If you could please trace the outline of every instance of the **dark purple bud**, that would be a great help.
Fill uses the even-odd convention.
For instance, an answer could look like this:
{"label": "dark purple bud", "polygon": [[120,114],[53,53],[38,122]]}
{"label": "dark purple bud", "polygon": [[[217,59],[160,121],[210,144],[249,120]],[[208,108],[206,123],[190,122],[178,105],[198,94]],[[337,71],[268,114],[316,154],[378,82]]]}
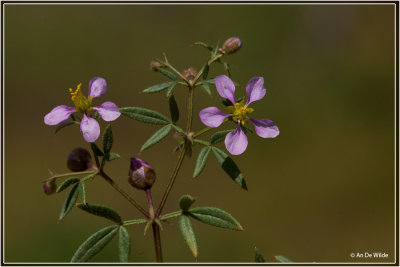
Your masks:
{"label": "dark purple bud", "polygon": [[87,170],[87,169],[92,167],[91,155],[90,154],[86,149],[82,148],[77,148],[72,151],[68,157],[67,164],[68,169],[69,169],[74,172],[77,172]]}
{"label": "dark purple bud", "polygon": [[161,65],[159,62],[160,61],[154,60],[152,60],[150,64],[150,66],[152,70],[157,72],[159,68]]}
{"label": "dark purple bud", "polygon": [[227,39],[224,43],[222,47],[223,52],[226,54],[231,54],[237,51],[241,48],[242,44],[241,40],[239,38],[235,37],[230,37],[232,38]]}
{"label": "dark purple bud", "polygon": [[152,166],[150,164],[143,160],[138,158],[131,158],[129,174],[128,182],[134,187],[138,189],[146,190],[151,188],[154,183],[156,179],[156,175],[154,170]]}
{"label": "dark purple bud", "polygon": [[188,80],[192,80],[196,77],[197,73],[197,70],[195,68],[191,67],[187,69],[182,72],[182,75]]}
{"label": "dark purple bud", "polygon": [[56,192],[57,187],[56,182],[55,180],[48,180],[50,181],[46,181],[42,183],[42,188],[44,193],[48,195],[50,195]]}

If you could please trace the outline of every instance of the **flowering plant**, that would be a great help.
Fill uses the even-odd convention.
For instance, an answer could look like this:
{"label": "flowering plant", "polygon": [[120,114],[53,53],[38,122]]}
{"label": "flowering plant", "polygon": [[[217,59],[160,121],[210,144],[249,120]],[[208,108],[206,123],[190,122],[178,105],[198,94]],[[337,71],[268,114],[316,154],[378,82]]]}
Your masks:
{"label": "flowering plant", "polygon": [[[108,101],[96,107],[92,107],[92,100],[105,94],[107,88],[106,79],[96,76],[89,82],[88,97],[83,95],[80,83],[75,91],[70,89],[71,97],[75,107],[70,107],[63,105],[57,106],[44,117],[45,125],[57,125],[56,132],[70,125],[78,124],[85,141],[89,143],[92,154],[84,148],[75,148],[68,157],[67,166],[71,172],[62,174],[53,174],[42,183],[44,193],[49,195],[62,192],[70,188],[58,219],[61,220],[75,207],[96,216],[104,217],[114,223],[96,232],[84,241],[71,258],[72,262],[87,262],[102,250],[115,236],[119,234],[119,257],[122,262],[129,262],[131,242],[127,226],[144,224],[145,233],[151,226],[153,232],[156,257],[157,262],[163,261],[160,229],[164,229],[163,222],[178,218],[182,235],[195,259],[198,257],[198,247],[191,220],[195,220],[209,225],[233,230],[242,231],[243,227],[230,213],[215,207],[192,207],[196,199],[187,194],[182,196],[179,202],[180,210],[168,213],[162,213],[186,156],[190,157],[197,151],[192,147],[196,144],[203,146],[198,154],[193,177],[199,176],[203,170],[212,151],[218,162],[230,178],[244,189],[247,189],[243,174],[230,156],[216,146],[223,141],[229,153],[233,155],[242,154],[246,149],[248,142],[246,134],[252,131],[249,122],[253,124],[256,134],[264,138],[273,138],[279,135],[279,130],[273,121],[266,119],[258,120],[247,117],[254,111],[248,106],[253,102],[261,99],[265,96],[264,79],[260,77],[251,78],[246,87],[247,101],[235,98],[235,84],[230,77],[229,64],[223,60],[225,56],[237,52],[243,44],[238,37],[231,37],[220,47],[200,42],[194,44],[210,50],[210,58],[198,72],[192,67],[179,73],[170,63],[164,54],[164,60],[156,59],[151,62],[151,68],[167,77],[170,81],[154,85],[142,91],[151,94],[166,91],[170,110],[170,118],[156,111],[138,107],[120,107]],[[111,151],[114,139],[110,123],[103,132],[101,145],[95,144],[100,135],[99,117],[108,122],[116,120],[121,115],[139,122],[162,126],[141,146],[141,151],[149,149],[164,139],[174,130],[180,137],[180,144],[174,149],[179,152],[178,159],[160,201],[157,206],[153,203],[151,191],[158,175],[150,163],[140,158],[130,158],[128,181],[134,188],[144,191],[148,204],[148,210],[143,207],[111,178],[105,171],[105,165],[121,156]],[[117,211],[109,207],[87,201],[85,193],[85,181],[100,176],[142,213],[143,217],[123,220]],[[217,91],[224,100],[228,113],[224,113],[215,107],[208,107],[201,110],[198,117],[208,127],[195,132],[192,128],[192,120],[198,116],[193,110],[194,94],[197,88],[202,88],[210,94],[212,85],[215,85]],[[178,86],[188,88],[188,112],[185,131],[179,126],[180,112],[173,93]],[[208,141],[198,138],[203,134],[218,127],[223,123],[235,124],[235,130],[221,131],[214,133]],[[208,78],[209,69],[216,62],[224,66],[228,75],[221,75],[214,78]],[[266,261],[256,248],[255,261]],[[285,257],[278,256],[277,261],[289,261]],[[58,186],[57,183],[60,179],[64,179]]]}

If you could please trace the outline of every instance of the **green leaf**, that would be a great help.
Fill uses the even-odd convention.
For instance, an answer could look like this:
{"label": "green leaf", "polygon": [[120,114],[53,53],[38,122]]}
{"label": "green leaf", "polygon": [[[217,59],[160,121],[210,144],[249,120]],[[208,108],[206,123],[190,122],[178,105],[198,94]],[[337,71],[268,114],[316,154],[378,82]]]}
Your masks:
{"label": "green leaf", "polygon": [[176,131],[177,129],[177,133],[178,132],[184,136],[186,135],[185,131],[181,128],[178,126],[174,124],[172,126]]}
{"label": "green leaf", "polygon": [[196,177],[200,175],[200,174],[203,170],[207,162],[207,160],[211,151],[211,147],[207,146],[205,147],[203,147],[199,153],[196,164],[195,169],[193,175],[193,177]]}
{"label": "green leaf", "polygon": [[207,141],[206,141],[199,139],[194,139],[193,142],[196,143],[201,144],[206,146],[210,146],[211,144]]}
{"label": "green leaf", "polygon": [[113,136],[112,131],[110,123],[106,128],[103,134],[102,143],[103,141],[103,150],[106,155],[110,152],[113,144]]}
{"label": "green leaf", "polygon": [[201,222],[218,227],[234,230],[243,230],[243,229],[239,222],[231,215],[225,211],[218,208],[212,207],[197,207],[189,210],[189,215]]}
{"label": "green leaf", "polygon": [[109,152],[107,155],[106,159],[107,161],[111,161],[117,159],[121,158],[120,157],[120,155],[116,153],[112,152]]}
{"label": "green leaf", "polygon": [[141,152],[153,146],[158,143],[166,137],[171,132],[172,126],[173,125],[167,125],[162,128],[155,133],[145,142],[141,148]]}
{"label": "green leaf", "polygon": [[71,178],[67,179],[57,188],[56,192],[58,193],[64,190],[70,186],[71,185],[76,183],[80,181],[80,179],[76,177]]}
{"label": "green leaf", "polygon": [[211,91],[209,86],[207,82],[202,82],[201,85],[206,92],[210,95],[211,95]]}
{"label": "green leaf", "polygon": [[86,193],[84,181],[83,183],[81,180],[80,185],[80,192],[82,203],[86,205]]}
{"label": "green leaf", "polygon": [[234,161],[224,152],[218,148],[216,147],[212,147],[212,150],[218,162],[221,166],[224,171],[238,184],[244,189],[247,190],[247,188],[246,183],[242,174],[240,170]]}
{"label": "green leaf", "polygon": [[283,256],[279,255],[274,257],[276,258],[275,259],[280,262],[286,263],[290,262],[294,262],[293,261]]}
{"label": "green leaf", "polygon": [[213,46],[203,42],[198,41],[200,42],[195,42],[194,45],[197,45],[205,48],[212,52],[214,49],[214,47]]}
{"label": "green leaf", "polygon": [[180,198],[179,203],[180,207],[183,211],[187,211],[190,207],[195,201],[196,199],[191,196],[187,194],[185,195],[184,195]]}
{"label": "green leaf", "polygon": [[171,84],[168,88],[167,93],[167,97],[170,97],[171,96],[174,89],[178,83],[179,82],[175,82]]}
{"label": "green leaf", "polygon": [[120,225],[119,234],[119,258],[120,262],[128,262],[129,260],[131,249],[131,242],[129,233],[125,227],[121,226]]}
{"label": "green leaf", "polygon": [[123,223],[121,218],[119,214],[114,210],[110,208],[103,205],[86,203],[86,205],[84,204],[78,204],[77,206],[81,209],[89,213],[93,214],[97,216],[103,217],[110,220],[115,222],[121,224]]}
{"label": "green leaf", "polygon": [[174,83],[176,83],[176,81],[172,81],[174,82],[168,82],[155,85],[154,85],[143,90],[144,93],[155,93],[160,92],[166,89],[172,85]]}
{"label": "green leaf", "polygon": [[162,74],[169,78],[170,79],[175,81],[176,79],[177,81],[177,77],[174,73],[167,69],[162,67],[159,67],[157,70]]}
{"label": "green leaf", "polygon": [[59,218],[59,220],[62,220],[70,211],[74,206],[78,197],[80,189],[80,188],[79,184],[76,184],[71,190],[67,196],[62,207],[61,212]]}
{"label": "green leaf", "polygon": [[76,124],[79,125],[80,123],[76,121],[65,121],[57,125],[55,132],[56,133],[62,129],[68,126]]}
{"label": "green leaf", "polygon": [[258,250],[256,246],[255,248],[254,261],[257,262],[266,262],[266,261],[259,250]]}
{"label": "green leaf", "polygon": [[173,94],[172,93],[168,100],[169,102],[169,108],[172,122],[175,123],[179,120],[179,109],[176,102],[175,98]]}
{"label": "green leaf", "polygon": [[94,156],[104,156],[104,154],[98,147],[95,143],[90,143],[92,149],[94,154],[96,155]]}
{"label": "green leaf", "polygon": [[205,80],[206,80],[209,72],[209,66],[207,63],[204,67],[204,69],[202,75],[202,79]]}
{"label": "green leaf", "polygon": [[183,214],[180,218],[179,222],[179,226],[184,239],[192,253],[195,258],[199,257],[198,256],[198,250],[196,238],[190,221],[189,217]]}
{"label": "green leaf", "polygon": [[164,125],[169,123],[169,122],[168,118],[161,114],[155,111],[148,109],[136,107],[122,107],[124,108],[120,108],[121,114],[135,120],[146,123],[158,125]]}
{"label": "green leaf", "polygon": [[72,257],[71,262],[86,262],[102,250],[113,238],[117,233],[119,227],[114,225],[103,228],[92,235],[83,243],[81,245]]}
{"label": "green leaf", "polygon": [[234,129],[229,129],[231,130],[228,130],[217,132],[211,136],[210,142],[214,145],[219,143],[225,140],[226,135],[230,132],[234,131]]}

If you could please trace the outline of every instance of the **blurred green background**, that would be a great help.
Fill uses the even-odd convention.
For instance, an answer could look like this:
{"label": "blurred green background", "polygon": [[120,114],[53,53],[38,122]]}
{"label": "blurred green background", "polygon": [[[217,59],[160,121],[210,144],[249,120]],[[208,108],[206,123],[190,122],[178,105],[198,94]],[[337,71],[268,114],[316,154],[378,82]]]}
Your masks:
{"label": "blurred green background", "polygon": [[[5,68],[5,108],[4,245],[6,262],[67,262],[81,243],[91,234],[110,223],[105,220],[75,209],[58,225],[57,220],[66,193],[49,196],[42,194],[41,181],[49,176],[47,167],[57,173],[67,172],[66,157],[75,146],[87,147],[77,127],[69,127],[54,135],[55,128],[43,124],[43,116],[58,104],[73,106],[67,89],[82,82],[85,95],[89,80],[95,76],[105,77],[109,86],[106,95],[93,102],[113,101],[119,106],[141,106],[169,114],[165,94],[153,95],[140,94],[140,90],[167,79],[149,69],[149,62],[165,52],[173,65],[180,71],[194,65],[198,70],[208,58],[208,51],[191,45],[195,40],[215,44],[237,35],[244,42],[241,51],[225,59],[232,64],[232,78],[240,84],[236,96],[244,95],[246,82],[253,76],[264,76],[267,94],[264,100],[253,103],[253,118],[269,118],[276,122],[282,133],[275,139],[262,139],[255,135],[249,136],[249,146],[244,154],[233,157],[245,176],[249,190],[244,191],[227,177],[211,154],[206,168],[199,178],[192,178],[196,157],[186,160],[164,211],[169,212],[177,210],[179,197],[187,192],[197,198],[197,206],[216,206],[230,212],[241,222],[246,231],[236,232],[192,222],[199,242],[199,262],[252,262],[255,245],[269,262],[274,262],[273,255],[283,255],[297,262],[337,262],[394,261],[395,193],[394,180],[394,5],[267,5],[126,5],[86,4],[73,5],[23,4],[5,4],[4,30]],[[158,127],[144,124],[122,117],[113,123],[114,149],[123,157],[105,167],[110,175],[142,204],[146,204],[144,194],[127,184],[129,157],[137,156],[141,146]],[[170,153],[176,142],[172,137],[139,155],[155,167],[159,179],[153,188],[154,202],[159,202],[177,156]],[[87,184],[88,202],[105,204],[118,210],[125,220],[141,217],[139,213],[99,177]],[[192,262],[193,258],[182,238],[176,220],[164,224],[162,240],[165,262]],[[133,241],[132,262],[147,262],[155,259],[151,232],[144,236],[142,226],[131,226],[129,230]],[[206,106],[221,106],[214,87],[212,98],[200,89],[196,92],[195,115]],[[117,261],[117,239],[92,261]],[[359,259],[350,257],[351,252],[386,252],[390,257],[381,259]],[[179,86],[176,96],[181,112],[181,118],[185,118],[187,90]],[[215,65],[209,74],[213,77],[224,73],[223,66]],[[203,127],[196,115],[193,128],[198,131]]]}

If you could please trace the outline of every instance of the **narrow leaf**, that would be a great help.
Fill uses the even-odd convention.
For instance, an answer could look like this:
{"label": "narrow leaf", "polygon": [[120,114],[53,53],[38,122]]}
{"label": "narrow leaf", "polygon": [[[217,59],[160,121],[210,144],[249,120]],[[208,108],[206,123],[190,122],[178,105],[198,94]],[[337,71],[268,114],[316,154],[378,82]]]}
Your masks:
{"label": "narrow leaf", "polygon": [[106,160],[109,161],[116,160],[114,159],[119,159],[120,157],[120,155],[116,153],[112,152],[109,152],[107,155],[107,156]]}
{"label": "narrow leaf", "polygon": [[76,184],[71,190],[67,196],[62,207],[61,212],[59,218],[59,220],[62,220],[70,211],[74,206],[78,197],[80,188],[79,184]]}
{"label": "narrow leaf", "polygon": [[203,42],[198,41],[200,42],[195,42],[194,45],[197,45],[205,48],[212,52],[214,49],[214,47],[213,46]]}
{"label": "narrow leaf", "polygon": [[121,114],[128,117],[136,120],[141,122],[158,125],[164,125],[169,123],[169,122],[168,118],[161,114],[155,111],[148,109],[136,107],[122,107],[124,108],[120,108]]}
{"label": "narrow leaf", "polygon": [[58,193],[64,190],[70,186],[71,185],[76,183],[80,181],[80,179],[76,177],[71,178],[67,179],[57,188],[56,192]]}
{"label": "narrow leaf", "polygon": [[192,253],[195,258],[199,257],[198,256],[198,250],[196,238],[189,217],[183,214],[180,218],[179,223],[180,229],[184,239]]}
{"label": "narrow leaf", "polygon": [[79,125],[80,123],[76,121],[65,121],[57,125],[55,132],[56,133],[62,129],[68,126],[76,124]]}
{"label": "narrow leaf", "polygon": [[95,143],[90,143],[92,149],[96,157],[97,156],[104,156],[104,154],[98,147]]}
{"label": "narrow leaf", "polygon": [[234,131],[234,129],[230,129],[232,130],[228,130],[217,132],[211,136],[210,142],[214,145],[219,143],[225,140],[226,135],[230,132]]}
{"label": "narrow leaf", "polygon": [[274,257],[276,258],[275,259],[280,262],[286,263],[290,262],[294,262],[293,261],[283,256],[279,255]]}
{"label": "narrow leaf", "polygon": [[224,152],[218,148],[213,146],[212,150],[218,162],[221,166],[224,171],[238,184],[244,189],[247,190],[247,188],[246,183],[242,174],[240,170],[234,161]]}
{"label": "narrow leaf", "polygon": [[81,245],[72,257],[71,262],[86,262],[102,250],[113,238],[117,234],[118,226],[113,225],[104,228],[100,230],[92,235],[83,243]]}
{"label": "narrow leaf", "polygon": [[174,124],[172,126],[176,131],[177,129],[177,133],[178,132],[184,136],[186,135],[185,131],[181,128],[178,126]]}
{"label": "narrow leaf", "polygon": [[211,225],[223,228],[234,230],[243,230],[243,229],[239,222],[230,214],[218,208],[212,207],[197,207],[189,210],[189,215],[201,222]]}
{"label": "narrow leaf", "polygon": [[171,96],[174,89],[178,83],[179,82],[175,82],[171,84],[168,88],[167,93],[167,97],[170,97]]}
{"label": "narrow leaf", "polygon": [[183,211],[187,211],[190,207],[195,201],[196,199],[191,196],[187,194],[185,195],[184,195],[180,198],[179,203],[180,207]]}
{"label": "narrow leaf", "polygon": [[261,253],[257,248],[258,247],[255,247],[254,260],[256,262],[266,262],[266,261]]}
{"label": "narrow leaf", "polygon": [[111,150],[113,143],[113,136],[112,131],[110,123],[106,128],[103,134],[102,143],[103,141],[103,150],[105,154],[108,154]]}
{"label": "narrow leaf", "polygon": [[177,103],[173,94],[171,94],[171,95],[168,100],[169,100],[169,108],[172,122],[175,123],[179,120],[179,109]]}
{"label": "narrow leaf", "polygon": [[119,258],[120,262],[128,262],[129,260],[131,249],[131,242],[129,233],[125,227],[121,226],[120,225],[119,234]]}
{"label": "narrow leaf", "polygon": [[196,143],[201,144],[206,146],[210,146],[211,144],[209,142],[199,139],[194,139],[193,142]]}
{"label": "narrow leaf", "polygon": [[205,80],[206,80],[209,72],[209,66],[207,63],[204,67],[203,73],[202,75],[202,79]]}
{"label": "narrow leaf", "polygon": [[172,84],[177,82],[165,82],[167,83],[163,83],[155,85],[154,85],[143,90],[144,93],[155,93],[160,92],[168,88],[168,87]]}
{"label": "narrow leaf", "polygon": [[153,146],[158,143],[166,137],[171,132],[172,126],[170,125],[166,125],[168,126],[165,126],[159,130],[154,134],[145,142],[141,148],[141,152]]}
{"label": "narrow leaf", "polygon": [[200,174],[203,170],[207,162],[207,160],[211,151],[211,147],[207,146],[205,147],[203,147],[199,153],[196,164],[194,172],[193,177],[196,177],[200,175]]}
{"label": "narrow leaf", "polygon": [[84,182],[80,182],[80,191],[81,199],[83,204],[86,205],[86,193],[85,186]]}
{"label": "narrow leaf", "polygon": [[115,222],[121,224],[123,223],[121,218],[119,214],[114,210],[110,208],[103,205],[86,203],[86,205],[84,204],[78,204],[77,206],[81,209],[89,213],[93,214],[97,216],[103,217]]}
{"label": "narrow leaf", "polygon": [[157,69],[159,72],[167,77],[172,80],[177,80],[177,76],[174,73],[167,69],[162,67],[161,67]]}
{"label": "narrow leaf", "polygon": [[210,95],[211,95],[211,91],[209,86],[207,82],[202,82],[201,85],[206,92]]}

